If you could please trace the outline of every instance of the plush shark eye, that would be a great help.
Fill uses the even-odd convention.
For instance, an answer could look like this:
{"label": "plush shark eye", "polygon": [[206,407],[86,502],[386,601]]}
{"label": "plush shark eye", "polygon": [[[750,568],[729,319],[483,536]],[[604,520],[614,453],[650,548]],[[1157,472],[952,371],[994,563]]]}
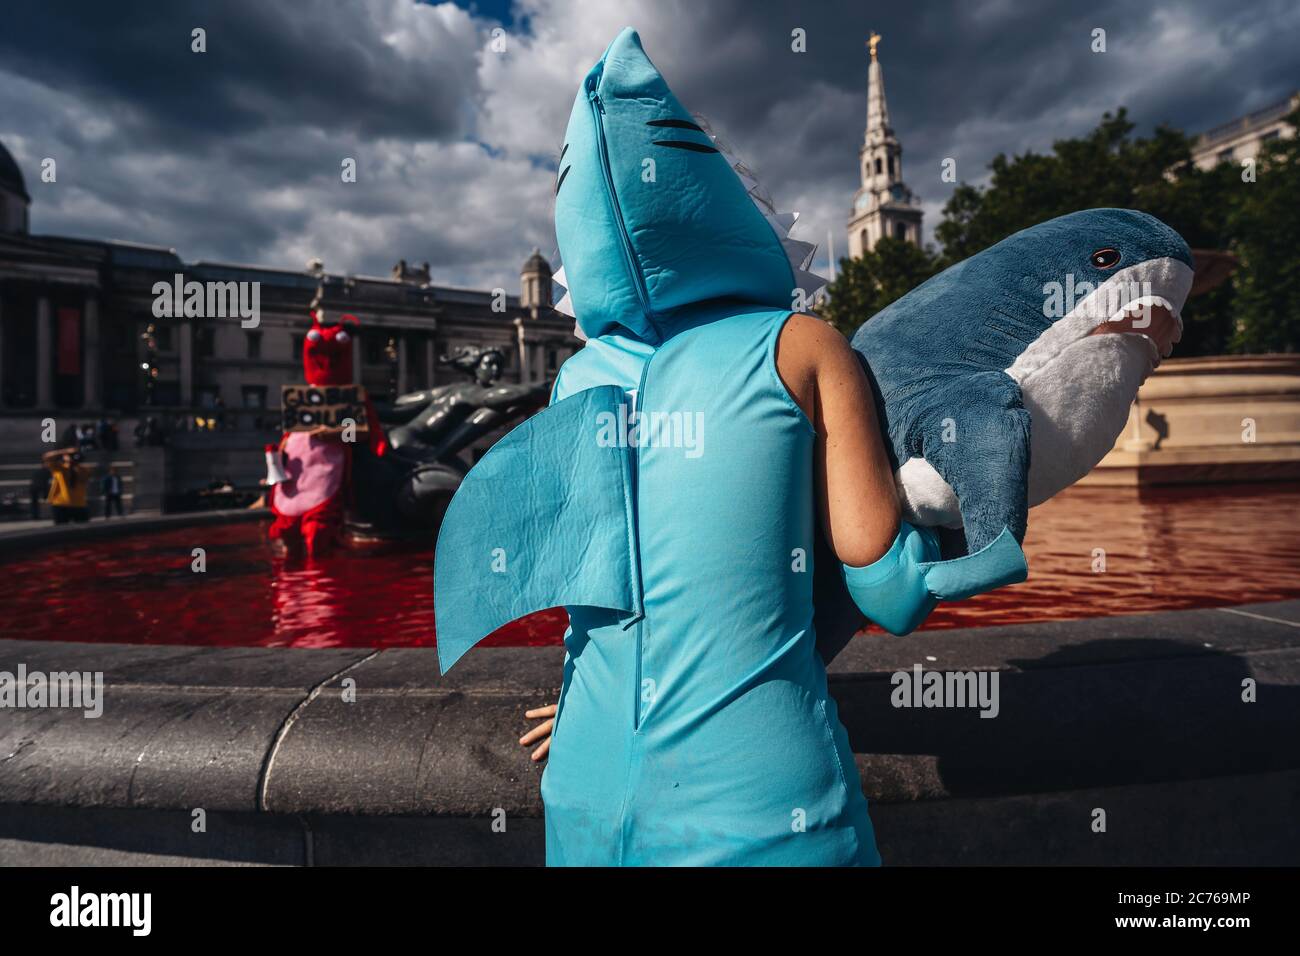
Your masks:
{"label": "plush shark eye", "polygon": [[322,338],[320,331],[313,329],[306,334],[306,339],[315,342],[320,341]]}
{"label": "plush shark eye", "polygon": [[1119,251],[1113,248],[1103,248],[1092,253],[1090,260],[1093,266],[1100,269],[1108,269],[1114,267],[1120,260],[1121,256]]}
{"label": "plush shark eye", "polygon": [[347,343],[351,338],[345,330],[340,330],[335,337],[335,341],[341,343]]}

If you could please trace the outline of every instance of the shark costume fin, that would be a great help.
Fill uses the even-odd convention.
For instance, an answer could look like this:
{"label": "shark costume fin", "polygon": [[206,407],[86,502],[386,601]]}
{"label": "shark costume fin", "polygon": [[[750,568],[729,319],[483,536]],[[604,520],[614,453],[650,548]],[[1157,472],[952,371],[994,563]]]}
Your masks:
{"label": "shark costume fin", "polygon": [[618,386],[608,385],[583,390],[530,417],[497,442],[467,475],[451,502],[440,529],[435,556],[434,586],[440,672],[446,673],[464,653],[495,630],[529,613],[559,605],[600,607],[639,617],[642,607],[634,545],[631,454],[626,444],[599,441],[602,422],[615,421],[625,393]]}

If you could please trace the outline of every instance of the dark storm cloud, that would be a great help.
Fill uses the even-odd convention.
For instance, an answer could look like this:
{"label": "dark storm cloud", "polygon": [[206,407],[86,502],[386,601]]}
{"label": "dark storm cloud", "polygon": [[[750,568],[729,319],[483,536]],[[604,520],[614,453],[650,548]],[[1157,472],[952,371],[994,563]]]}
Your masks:
{"label": "dark storm cloud", "polygon": [[[829,197],[814,212],[827,222],[808,238],[823,239],[828,226],[841,233],[857,178],[856,159],[865,123],[867,58],[864,41],[873,29],[884,36],[880,51],[893,126],[903,143],[905,176],[927,203],[927,233],[953,186],[939,181],[942,159],[955,157],[960,179],[981,181],[994,154],[1047,150],[1055,139],[1085,133],[1108,111],[1124,106],[1142,130],[1164,121],[1195,133],[1282,99],[1300,86],[1300,6],[1289,0],[1227,4],[1205,0],[1186,2],[928,2],[893,4],[836,1],[813,4],[730,2],[710,3],[703,23],[690,14],[691,30],[657,30],[655,60],[672,59],[671,82],[690,108],[709,113],[749,158],[773,193],[799,196],[817,192]],[[806,30],[807,54],[791,53],[791,30]],[[1106,30],[1106,53],[1091,52],[1093,28]]]}
{"label": "dark storm cloud", "polygon": [[[822,243],[832,229],[840,255],[866,113],[867,34],[878,30],[892,120],[905,149],[905,177],[925,201],[927,234],[952,187],[938,178],[943,158],[956,158],[959,178],[980,182],[994,154],[1050,149],[1051,141],[1091,130],[1104,112],[1124,105],[1143,127],[1166,121],[1195,133],[1279,100],[1300,85],[1300,6],[1290,0],[1035,2],[785,2],[774,0],[521,0],[513,7],[506,53],[487,52],[501,4],[462,9],[389,0],[226,0],[220,3],[9,3],[0,37],[0,138],[15,152],[29,180],[34,230],[174,245],[186,259],[221,258],[295,268],[317,254],[334,270],[382,273],[398,258],[431,262],[439,281],[515,288],[518,266],[533,244],[552,250],[553,174],[534,161],[558,145],[579,78],[623,24],[633,25],[687,107],[705,114],[785,208],[801,209],[803,236]],[[58,158],[59,184],[38,183],[41,158]],[[358,159],[358,183],[339,183],[341,157]],[[190,52],[190,30],[207,29],[208,53]],[[1090,51],[1093,28],[1106,29],[1107,53]],[[806,31],[807,53],[791,52],[791,30]]]}
{"label": "dark storm cloud", "polygon": [[[430,139],[459,134],[465,125],[467,84],[473,82],[476,48],[442,44],[437,58],[409,57],[384,42],[383,23],[369,14],[365,4],[324,0],[196,2],[192,0],[114,0],[110,2],[20,3],[5,6],[5,29],[0,34],[0,61],[8,70],[43,80],[53,88],[87,98],[129,104],[139,112],[138,133],[165,130],[168,136],[225,137],[296,121],[373,136],[394,134]],[[201,56],[191,51],[191,30],[205,29],[208,51]]]}

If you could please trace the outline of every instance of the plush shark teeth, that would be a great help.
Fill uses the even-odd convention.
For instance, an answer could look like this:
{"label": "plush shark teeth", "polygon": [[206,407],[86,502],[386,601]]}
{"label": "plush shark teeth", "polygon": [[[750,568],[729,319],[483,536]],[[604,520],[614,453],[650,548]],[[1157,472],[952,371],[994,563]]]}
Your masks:
{"label": "plush shark teeth", "polygon": [[1184,329],[1183,321],[1180,313],[1169,300],[1162,296],[1153,294],[1139,297],[1127,303],[1104,321],[1111,322],[1120,321],[1129,314],[1145,307],[1154,308],[1162,308],[1170,313],[1178,325],[1180,332]]}

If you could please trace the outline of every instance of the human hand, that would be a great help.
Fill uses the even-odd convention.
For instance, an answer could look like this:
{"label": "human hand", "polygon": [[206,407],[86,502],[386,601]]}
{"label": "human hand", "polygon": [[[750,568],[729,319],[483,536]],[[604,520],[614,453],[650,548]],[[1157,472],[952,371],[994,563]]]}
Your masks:
{"label": "human hand", "polygon": [[531,759],[535,762],[545,759],[548,755],[551,742],[551,737],[557,712],[557,705],[554,704],[528,710],[524,713],[527,719],[537,719],[546,718],[542,723],[533,728],[520,738],[519,745],[527,747],[541,740],[540,744],[531,755]]}

